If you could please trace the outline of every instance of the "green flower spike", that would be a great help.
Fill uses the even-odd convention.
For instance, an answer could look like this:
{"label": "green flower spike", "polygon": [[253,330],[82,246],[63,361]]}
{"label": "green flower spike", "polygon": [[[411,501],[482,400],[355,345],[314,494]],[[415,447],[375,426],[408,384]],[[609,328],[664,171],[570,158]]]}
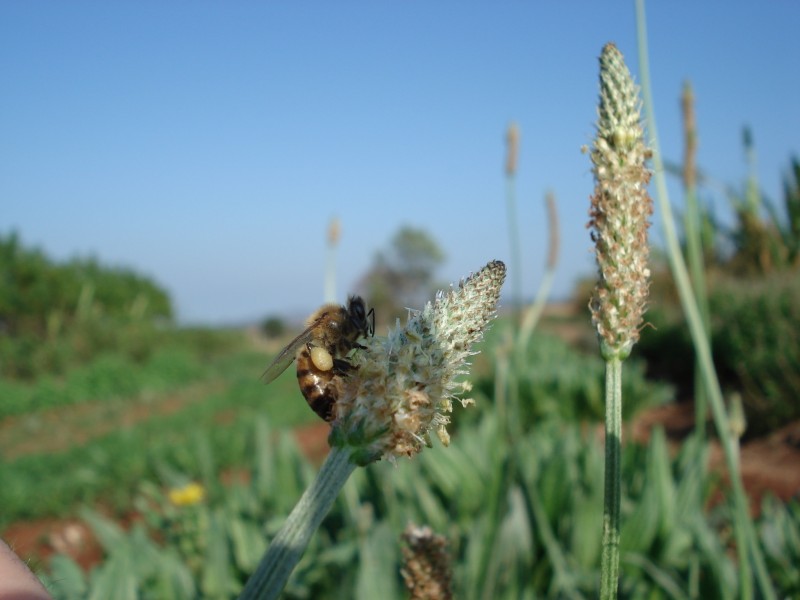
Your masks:
{"label": "green flower spike", "polygon": [[648,219],[652,213],[652,201],[646,189],[651,175],[645,164],[651,153],[644,142],[640,118],[640,103],[638,91],[619,51],[613,44],[606,44],[600,58],[600,102],[598,110],[597,133],[591,153],[595,186],[591,199],[590,220],[599,274],[599,280],[590,302],[593,323],[599,336],[604,357],[626,358],[638,338],[648,295],[649,269],[647,265],[649,253],[647,242]]}
{"label": "green flower spike", "polygon": [[600,600],[617,599],[619,576],[620,510],[622,420],[622,364],[638,339],[647,299],[649,279],[647,233],[653,203],[647,191],[650,173],[645,164],[651,153],[644,143],[638,91],[619,51],[614,44],[607,44],[600,55],[600,100],[598,110],[597,132],[591,155],[595,185],[591,199],[590,220],[599,275],[590,303],[593,324],[597,330],[601,352],[606,364],[605,389],[605,480]]}
{"label": "green flower spike", "polygon": [[390,460],[403,456],[411,457],[430,444],[430,434],[434,432],[445,446],[450,442],[446,426],[455,399],[465,406],[472,400],[459,398],[457,394],[469,390],[468,384],[457,382],[458,376],[467,373],[466,368],[473,344],[481,339],[484,331],[493,318],[506,272],[505,265],[499,261],[493,261],[446,293],[440,291],[433,303],[428,303],[422,311],[412,311],[405,326],[397,325],[386,338],[374,337],[365,341],[366,348],[353,357],[357,370],[347,377],[343,392],[335,407],[335,415],[329,440],[332,447],[351,447],[353,461],[360,466],[384,457]]}

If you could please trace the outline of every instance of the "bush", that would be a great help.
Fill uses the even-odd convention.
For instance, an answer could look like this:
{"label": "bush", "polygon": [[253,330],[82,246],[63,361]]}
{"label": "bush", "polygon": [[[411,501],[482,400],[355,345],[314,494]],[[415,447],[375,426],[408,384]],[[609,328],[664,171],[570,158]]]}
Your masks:
{"label": "bush", "polygon": [[693,383],[695,368],[695,354],[692,339],[687,325],[679,308],[675,306],[659,304],[651,307],[646,316],[648,327],[644,330],[635,351],[646,361],[646,374],[650,379],[670,382],[675,387],[677,401],[684,401],[693,398],[694,392]]}
{"label": "bush", "polygon": [[800,280],[794,273],[764,279],[747,281],[728,281],[718,286],[709,298],[713,335],[712,339],[715,362],[726,389],[741,391],[748,422],[748,435],[756,435],[776,429],[790,421],[800,418]]}
{"label": "bush", "polygon": [[0,419],[11,416],[34,413],[38,411],[98,400],[104,401],[116,398],[131,398],[146,392],[162,392],[174,389],[205,377],[208,369],[201,364],[195,355],[187,350],[168,346],[154,352],[144,364],[135,364],[123,355],[110,353],[100,355],[85,365],[72,370],[62,379],[51,376],[41,376],[34,384],[0,379],[0,396],[4,400],[0,405]]}
{"label": "bush", "polygon": [[275,316],[265,318],[261,325],[261,332],[267,337],[271,339],[275,339],[284,335],[287,329],[285,322],[282,318]]}
{"label": "bush", "polygon": [[[518,398],[523,428],[549,418],[568,421],[603,421],[605,408],[604,401],[604,382],[605,364],[598,354],[582,354],[557,337],[536,333],[531,340],[528,353],[518,366],[512,366],[509,372],[510,395],[516,394]],[[673,396],[671,387],[647,381],[643,363],[630,359],[625,366],[626,375],[623,379],[623,418],[628,419],[644,408],[669,402]],[[495,397],[495,375],[477,379],[476,387],[487,397]],[[496,349],[502,334],[502,324],[495,330],[491,330],[484,347]],[[516,356],[511,356],[512,365]]]}
{"label": "bush", "polygon": [[[789,421],[800,418],[800,280],[793,272],[764,278],[722,280],[715,283],[709,294],[712,349],[716,368],[724,394],[741,393],[748,423],[747,436],[759,435],[775,429]],[[677,310],[655,308],[647,314],[653,329],[642,336],[640,350],[648,362],[648,376],[666,379],[676,385],[680,398],[693,398],[694,349],[686,324]]]}
{"label": "bush", "polygon": [[24,247],[16,234],[0,235],[0,376],[32,380],[43,373],[58,374],[103,352],[120,352],[140,361],[145,360],[157,343],[156,332],[172,318],[172,306],[167,292],[151,279],[126,268],[103,266],[94,259],[76,259],[63,263],[54,262],[39,250]]}

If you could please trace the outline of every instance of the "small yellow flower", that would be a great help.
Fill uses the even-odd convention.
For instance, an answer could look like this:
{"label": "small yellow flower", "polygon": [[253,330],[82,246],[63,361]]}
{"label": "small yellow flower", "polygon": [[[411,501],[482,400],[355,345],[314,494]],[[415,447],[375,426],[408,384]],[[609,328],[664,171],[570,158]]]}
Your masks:
{"label": "small yellow flower", "polygon": [[204,500],[205,492],[203,486],[197,483],[192,482],[177,488],[171,488],[168,492],[168,498],[172,504],[179,507],[195,505]]}

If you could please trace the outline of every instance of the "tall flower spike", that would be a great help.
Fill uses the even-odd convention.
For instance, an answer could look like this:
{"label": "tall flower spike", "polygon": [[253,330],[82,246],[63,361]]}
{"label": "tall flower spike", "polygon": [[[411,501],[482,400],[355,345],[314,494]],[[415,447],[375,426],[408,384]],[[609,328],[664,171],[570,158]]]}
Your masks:
{"label": "tall flower spike", "polygon": [[599,274],[599,280],[590,302],[593,323],[597,331],[604,357],[626,358],[638,338],[648,295],[649,269],[647,265],[649,252],[647,241],[648,218],[652,213],[652,201],[647,191],[650,174],[645,164],[651,153],[644,143],[640,117],[640,104],[638,91],[619,51],[614,44],[606,44],[600,57],[600,101],[598,111],[597,132],[591,154],[595,186],[591,199],[590,220]]}
{"label": "tall flower spike", "polygon": [[520,135],[518,125],[512,122],[508,127],[506,136],[507,146],[506,174],[512,178],[516,173],[518,157]]}
{"label": "tall flower spike", "polygon": [[[391,459],[401,456],[411,457],[430,444],[430,433],[434,431],[445,446],[450,442],[446,427],[456,393],[470,390],[468,384],[455,381],[459,375],[466,374],[466,359],[473,354],[470,347],[482,338],[483,333],[494,317],[506,269],[501,261],[493,261],[446,293],[440,291],[433,303],[428,303],[422,311],[412,311],[405,326],[397,325],[386,338],[372,337],[365,342],[366,348],[354,356],[355,370],[344,379],[343,391],[335,405],[335,415],[329,440],[332,446],[351,447],[353,463],[364,465],[384,457]],[[471,400],[459,400],[464,406]]]}

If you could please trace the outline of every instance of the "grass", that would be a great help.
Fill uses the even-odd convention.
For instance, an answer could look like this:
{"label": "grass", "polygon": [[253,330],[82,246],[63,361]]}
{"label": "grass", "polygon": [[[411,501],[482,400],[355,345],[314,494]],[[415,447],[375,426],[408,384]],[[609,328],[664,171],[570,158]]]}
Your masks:
{"label": "grass", "polygon": [[[479,419],[460,428],[448,450],[436,444],[415,461],[383,462],[354,473],[285,590],[285,598],[404,598],[398,582],[399,534],[410,522],[428,525],[448,538],[453,561],[455,594],[461,598],[595,597],[599,571],[600,506],[603,492],[602,443],[591,430],[571,423],[526,423],[516,445],[505,444],[505,428],[486,398],[478,398]],[[77,573],[100,598],[100,582],[119,584],[114,574],[125,554],[147,546],[125,573],[141,597],[164,597],[154,592],[154,571],[164,578],[186,577],[195,592],[173,597],[209,597],[224,587],[218,597],[234,597],[256,565],[259,554],[314,473],[290,438],[268,428],[260,418],[233,430],[242,446],[239,466],[248,474],[231,487],[211,486],[207,502],[176,510],[151,483],[141,488],[138,507],[146,497],[151,508],[144,514],[151,531],[150,539],[140,530],[108,535],[109,524],[91,513],[84,516],[105,546],[108,559],[90,574]],[[630,444],[623,449],[623,484],[622,589],[625,598],[736,598],[736,563],[729,551],[731,510],[724,503],[708,508],[719,482],[695,456],[708,453],[708,447],[686,445],[674,455],[669,451],[665,437],[657,431],[646,446]],[[798,507],[768,502],[758,528],[769,553],[771,571],[788,598],[799,589],[795,562],[800,555]],[[223,460],[201,436],[192,439],[185,450],[218,466]],[[52,577],[64,590],[66,557],[60,557]]]}
{"label": "grass", "polygon": [[[547,414],[549,405],[580,406],[590,370],[601,376],[600,359],[571,349],[561,341],[538,333],[531,341],[527,361],[537,366],[530,379],[518,375],[522,409],[518,444],[509,445],[494,406],[492,359],[511,320],[499,318],[476,359],[478,411],[459,419],[451,448],[424,452],[418,461],[381,464],[357,473],[287,587],[287,597],[341,592],[349,597],[369,597],[369,590],[381,590],[384,598],[402,597],[394,578],[399,557],[396,536],[410,520],[429,524],[452,540],[456,588],[466,597],[516,597],[525,592],[591,597],[598,577],[598,509],[602,492],[601,448],[588,430]],[[4,521],[78,514],[79,506],[101,506],[106,514],[122,515],[141,508],[141,499],[189,479],[203,482],[210,496],[200,513],[210,529],[200,530],[190,546],[202,549],[202,573],[191,579],[198,588],[212,590],[218,583],[209,573],[225,574],[226,586],[242,584],[264,542],[263,526],[273,531],[305,484],[302,474],[310,471],[288,438],[277,432],[318,420],[301,397],[291,368],[267,387],[258,379],[269,357],[241,346],[225,353],[197,359],[185,383],[167,388],[150,385],[128,397],[92,398],[5,419],[0,426],[2,456],[0,498]],[[729,542],[730,514],[725,504],[706,515],[711,479],[687,448],[671,459],[662,438],[657,437],[648,449],[629,447],[623,454],[623,589],[626,597],[676,597],[695,589],[707,597],[725,597],[708,586],[719,585],[735,591],[734,567],[724,545]],[[790,534],[798,528],[796,509],[786,509],[761,525],[772,546],[771,572],[781,574],[781,561],[799,551]],[[175,546],[145,541],[142,530],[119,536],[118,545],[134,552],[145,543],[149,556],[170,573],[190,573],[176,562]],[[246,469],[249,474],[231,487],[221,485],[222,473]],[[117,551],[108,546],[109,560],[97,571],[112,581]],[[638,395],[650,399],[666,392],[642,382]],[[783,590],[794,590],[795,574],[785,569]],[[593,402],[582,416],[571,414],[567,420],[592,420]],[[26,436],[36,436],[40,449],[25,448]],[[569,323],[569,318],[560,317],[543,325]],[[64,569],[64,556],[52,564]],[[143,587],[146,580],[128,573]]]}
{"label": "grass", "polygon": [[[260,353],[241,348],[204,365],[200,360],[154,360],[151,367],[140,368],[114,360],[96,363],[88,368],[68,375],[61,388],[67,391],[68,401],[45,406],[37,405],[27,414],[20,414],[0,420],[0,481],[0,504],[4,507],[0,525],[19,520],[72,514],[80,503],[103,503],[117,512],[129,509],[132,495],[144,480],[163,480],[165,470],[181,469],[191,476],[200,476],[201,465],[195,451],[195,439],[208,436],[219,467],[230,467],[244,461],[247,452],[245,432],[256,416],[265,417],[272,427],[285,428],[316,420],[297,389],[291,368],[267,388],[258,378],[267,359]],[[111,387],[85,385],[85,381],[105,383],[108,364],[113,364],[113,373],[128,384]],[[56,383],[38,383],[22,388],[32,397]]]}

